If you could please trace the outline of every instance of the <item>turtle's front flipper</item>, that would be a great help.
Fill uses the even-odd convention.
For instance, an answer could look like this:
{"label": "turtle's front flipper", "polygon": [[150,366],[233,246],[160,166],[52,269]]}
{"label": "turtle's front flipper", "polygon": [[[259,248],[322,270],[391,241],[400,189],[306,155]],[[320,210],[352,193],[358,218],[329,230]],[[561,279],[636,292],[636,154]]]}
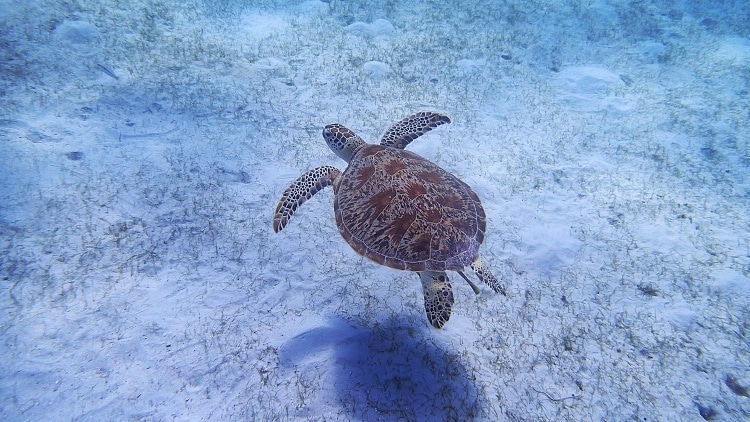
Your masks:
{"label": "turtle's front flipper", "polygon": [[505,296],[506,296],[506,292],[505,288],[499,281],[484,264],[478,256],[470,265],[470,266],[480,280],[492,288],[492,290]]}
{"label": "turtle's front flipper", "polygon": [[449,320],[454,302],[451,285],[445,272],[440,272],[426,271],[418,273],[423,287],[426,314],[429,321],[435,328],[440,328]]}
{"label": "turtle's front flipper", "polygon": [[421,112],[411,115],[396,123],[388,129],[382,138],[380,144],[383,146],[388,146],[403,149],[412,141],[440,125],[450,123],[450,119],[446,116],[433,112]]}
{"label": "turtle's front flipper", "polygon": [[286,225],[299,206],[319,191],[332,184],[340,177],[341,172],[333,166],[322,166],[306,172],[293,182],[283,193],[276,208],[273,223],[274,232],[280,232]]}

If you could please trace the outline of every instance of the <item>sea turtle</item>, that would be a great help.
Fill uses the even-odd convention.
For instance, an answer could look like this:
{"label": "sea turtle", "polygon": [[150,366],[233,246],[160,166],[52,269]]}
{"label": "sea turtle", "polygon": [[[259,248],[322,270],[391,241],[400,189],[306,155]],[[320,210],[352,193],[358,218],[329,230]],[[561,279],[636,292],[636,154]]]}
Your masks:
{"label": "sea turtle", "polygon": [[480,280],[497,292],[505,294],[505,289],[482,262],[478,252],[486,227],[485,214],[479,199],[469,186],[442,168],[420,156],[403,149],[413,140],[440,125],[450,123],[449,117],[433,112],[420,112],[407,117],[390,127],[383,136],[379,145],[368,144],[350,130],[339,124],[329,124],[323,130],[323,136],[332,150],[349,164],[343,172],[332,166],[322,166],[308,171],[298,178],[284,191],[276,208],[273,223],[274,232],[281,232],[300,205],[327,186],[332,185],[334,190],[334,210],[337,225],[342,236],[356,252],[377,263],[396,269],[417,272],[422,284],[427,318],[434,327],[441,328],[449,319],[454,301],[452,290],[446,271],[457,271],[471,286],[476,294],[480,291],[461,271],[469,265]]}

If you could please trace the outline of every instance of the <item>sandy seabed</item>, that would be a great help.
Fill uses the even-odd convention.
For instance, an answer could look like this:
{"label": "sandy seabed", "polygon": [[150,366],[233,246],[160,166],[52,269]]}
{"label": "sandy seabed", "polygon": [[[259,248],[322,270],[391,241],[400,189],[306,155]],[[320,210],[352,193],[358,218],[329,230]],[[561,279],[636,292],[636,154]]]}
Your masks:
{"label": "sandy seabed", "polygon": [[[1,1],[0,6],[0,352],[0,416],[1,420],[740,420],[750,418],[750,8],[746,2],[599,1],[331,2],[135,1]],[[508,288],[508,298],[484,288],[479,297],[453,272],[455,306],[449,324],[437,331],[426,321],[418,277],[375,265],[354,253],[337,233],[330,189],[307,201],[284,231],[274,235],[270,221],[280,193],[302,172],[322,164],[346,167],[324,144],[321,127],[338,121],[374,143],[392,123],[421,109],[443,112],[453,120],[409,145],[409,149],[437,163],[471,185],[483,201],[489,223],[482,256]]]}

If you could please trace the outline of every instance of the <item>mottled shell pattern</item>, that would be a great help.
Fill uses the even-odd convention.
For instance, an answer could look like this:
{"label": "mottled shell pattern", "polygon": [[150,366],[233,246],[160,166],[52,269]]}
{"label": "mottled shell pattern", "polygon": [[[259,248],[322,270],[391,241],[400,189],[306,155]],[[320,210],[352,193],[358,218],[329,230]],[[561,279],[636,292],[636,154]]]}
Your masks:
{"label": "mottled shell pattern", "polygon": [[337,225],[344,239],[360,254],[378,263],[397,269],[415,271],[433,271],[460,270],[467,266],[476,258],[483,239],[486,225],[484,212],[479,199],[469,186],[438,166],[411,152],[389,146],[366,145],[355,153],[335,188],[336,194],[334,205]]}

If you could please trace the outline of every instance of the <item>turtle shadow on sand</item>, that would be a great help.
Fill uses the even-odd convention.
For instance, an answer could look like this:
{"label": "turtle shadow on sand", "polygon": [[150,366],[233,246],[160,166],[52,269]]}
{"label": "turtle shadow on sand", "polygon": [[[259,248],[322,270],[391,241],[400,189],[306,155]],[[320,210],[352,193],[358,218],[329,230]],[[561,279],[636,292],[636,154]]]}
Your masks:
{"label": "turtle shadow on sand", "polygon": [[281,364],[288,368],[300,368],[314,361],[326,361],[325,366],[334,366],[329,372],[336,396],[328,398],[330,404],[338,403],[352,420],[469,420],[479,415],[482,399],[459,355],[448,352],[431,340],[431,334],[420,328],[422,321],[414,318],[392,318],[383,322],[368,323],[332,318],[328,324],[304,332],[287,341],[280,349]]}

